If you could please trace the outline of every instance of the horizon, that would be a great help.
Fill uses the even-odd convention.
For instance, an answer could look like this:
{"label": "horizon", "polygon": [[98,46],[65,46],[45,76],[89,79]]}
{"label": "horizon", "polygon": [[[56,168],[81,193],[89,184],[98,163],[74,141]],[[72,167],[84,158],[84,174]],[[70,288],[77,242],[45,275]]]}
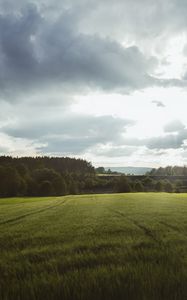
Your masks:
{"label": "horizon", "polygon": [[126,168],[141,169],[156,169],[170,167],[187,167],[187,165],[183,164],[184,165],[174,165],[176,164],[170,165],[166,164],[162,166],[155,167],[151,166],[145,166],[137,165],[139,166],[127,165],[115,165],[115,163],[110,165],[104,165],[106,164],[100,165],[94,164],[90,161],[89,161],[82,157],[66,156],[58,156],[42,155],[28,155],[22,156],[16,155],[18,156],[9,155],[3,154],[5,155],[0,155],[0,157],[7,157],[19,159],[24,158],[46,158],[44,157],[51,158],[64,158],[79,159],[84,160],[88,162],[95,168],[102,167],[106,170],[110,169],[122,169]]}
{"label": "horizon", "polygon": [[53,0],[43,1],[32,0],[26,3],[22,0],[2,0],[0,6],[0,155],[25,156],[65,156],[85,159],[95,166],[159,168],[169,165],[183,166],[187,164],[187,121],[186,117],[187,105],[187,4],[183,1],[171,0],[161,1],[134,1],[133,6],[130,0],[114,2],[79,0],[75,1],[69,0],[60,3]]}

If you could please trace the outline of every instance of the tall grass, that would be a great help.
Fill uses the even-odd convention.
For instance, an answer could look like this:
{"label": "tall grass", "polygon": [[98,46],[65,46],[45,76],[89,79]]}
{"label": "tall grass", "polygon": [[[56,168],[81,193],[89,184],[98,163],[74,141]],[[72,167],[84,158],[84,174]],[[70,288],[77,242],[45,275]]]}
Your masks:
{"label": "tall grass", "polygon": [[97,299],[156,299],[177,299],[182,300],[187,298],[187,194],[145,193],[137,194],[97,195],[70,196],[55,198],[24,198],[0,199],[0,299],[4,300],[15,299],[23,300],[38,299],[78,299],[82,300]]}

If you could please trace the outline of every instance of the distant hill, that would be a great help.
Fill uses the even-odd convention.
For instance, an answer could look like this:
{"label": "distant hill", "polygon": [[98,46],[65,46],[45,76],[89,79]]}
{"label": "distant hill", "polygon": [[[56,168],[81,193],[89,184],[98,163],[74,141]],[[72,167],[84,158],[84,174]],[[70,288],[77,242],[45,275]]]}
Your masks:
{"label": "distant hill", "polygon": [[114,172],[114,171],[126,174],[140,175],[144,175],[146,173],[151,171],[152,169],[153,168],[141,167],[107,167],[104,169],[108,170],[109,169]]}

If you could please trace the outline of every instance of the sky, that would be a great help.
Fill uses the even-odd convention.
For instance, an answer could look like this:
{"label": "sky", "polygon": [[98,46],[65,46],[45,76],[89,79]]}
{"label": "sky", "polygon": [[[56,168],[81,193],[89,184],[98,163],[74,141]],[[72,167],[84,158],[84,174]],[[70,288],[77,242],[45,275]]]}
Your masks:
{"label": "sky", "polygon": [[14,0],[0,0],[0,155],[24,156],[39,155],[80,157],[89,161],[95,166],[132,166],[155,167],[170,165],[187,165],[187,4],[186,0],[107,0],[66,0],[62,1],[52,0],[38,1]]}

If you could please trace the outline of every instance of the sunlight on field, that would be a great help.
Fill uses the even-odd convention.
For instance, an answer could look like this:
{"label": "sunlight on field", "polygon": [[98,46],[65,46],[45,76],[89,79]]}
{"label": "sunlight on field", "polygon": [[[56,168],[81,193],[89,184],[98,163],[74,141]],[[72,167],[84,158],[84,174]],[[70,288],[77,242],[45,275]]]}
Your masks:
{"label": "sunlight on field", "polygon": [[146,193],[132,194],[88,195],[47,198],[16,198],[0,200],[0,247],[1,251],[0,262],[0,299],[120,299],[186,299],[187,287],[187,194]]}

